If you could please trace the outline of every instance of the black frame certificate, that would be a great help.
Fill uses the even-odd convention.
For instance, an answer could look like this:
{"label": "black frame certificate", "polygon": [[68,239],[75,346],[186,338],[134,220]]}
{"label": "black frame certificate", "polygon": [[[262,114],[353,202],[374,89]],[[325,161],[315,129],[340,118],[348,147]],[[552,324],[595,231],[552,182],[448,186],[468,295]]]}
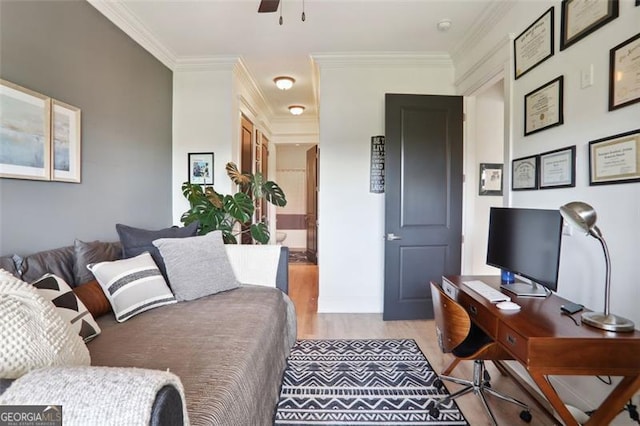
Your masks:
{"label": "black frame certificate", "polygon": [[536,154],[533,156],[516,159],[512,161],[512,190],[533,190],[538,189],[538,177],[537,173],[539,158]]}
{"label": "black frame certificate", "polygon": [[561,51],[585,37],[619,16],[619,4],[618,0],[563,0],[562,4],[561,23],[561,32],[560,49]]}
{"label": "black frame certificate", "polygon": [[615,184],[621,183],[640,182],[640,128],[632,131],[589,142],[589,155],[590,185]]}
{"label": "black frame certificate", "polygon": [[514,41],[514,71],[516,80],[549,58],[554,55],[554,7],[551,7],[539,18],[519,35]]}
{"label": "black frame certificate", "polygon": [[539,179],[540,185],[540,189],[545,189],[571,187],[575,187],[575,167],[576,145],[540,154]]}
{"label": "black frame certificate", "polygon": [[524,104],[524,135],[527,136],[533,133],[558,125],[563,124],[563,76],[560,76],[553,80],[525,95]]}
{"label": "black frame certificate", "polygon": [[640,33],[637,34],[610,50],[609,91],[609,111],[636,103],[640,101]]}

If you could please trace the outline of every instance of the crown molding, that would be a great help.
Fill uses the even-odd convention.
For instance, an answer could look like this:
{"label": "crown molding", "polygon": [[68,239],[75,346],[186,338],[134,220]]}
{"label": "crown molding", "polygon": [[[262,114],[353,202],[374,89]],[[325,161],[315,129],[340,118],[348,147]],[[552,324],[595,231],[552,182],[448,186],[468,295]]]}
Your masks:
{"label": "crown molding", "polygon": [[466,55],[474,49],[479,41],[483,39],[506,15],[514,6],[516,2],[500,0],[493,0],[483,11],[480,17],[474,23],[467,32],[461,42],[456,45],[452,50],[451,56],[454,63],[457,63],[460,57]]}
{"label": "crown molding", "polygon": [[248,92],[251,98],[253,98],[264,112],[267,117],[272,117],[274,113],[264,94],[260,89],[256,82],[256,80],[246,65],[243,59],[241,57],[235,62],[234,73],[242,85]]}
{"label": "crown molding", "polygon": [[313,53],[310,55],[314,62],[321,68],[367,67],[421,67],[425,66],[436,67],[450,67],[454,64],[449,54],[442,52],[427,53],[413,52],[354,52],[352,53]]}
{"label": "crown molding", "polygon": [[213,56],[203,56],[181,57],[176,59],[173,71],[200,71],[215,70],[234,71],[235,68],[240,58],[239,56],[229,55],[217,55]]}
{"label": "crown molding", "polygon": [[137,19],[127,6],[123,3],[103,0],[87,0],[90,4],[125,33],[167,67],[173,71],[176,64],[176,54],[173,52],[157,39],[153,33],[145,27],[143,23]]}

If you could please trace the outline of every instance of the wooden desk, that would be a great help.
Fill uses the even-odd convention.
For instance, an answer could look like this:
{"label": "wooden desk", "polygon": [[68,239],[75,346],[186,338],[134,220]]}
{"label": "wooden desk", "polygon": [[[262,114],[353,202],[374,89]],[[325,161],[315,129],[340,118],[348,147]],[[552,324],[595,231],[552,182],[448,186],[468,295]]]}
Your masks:
{"label": "wooden desk", "polygon": [[[522,307],[520,311],[501,311],[488,301],[461,283],[470,280],[481,280],[496,288],[500,289],[500,278],[491,276],[446,276],[442,282],[446,292],[447,281],[452,285],[453,291],[447,293],[464,306],[474,322],[499,343],[524,366],[566,425],[578,425],[548,380],[547,375],[599,375],[622,376],[623,378],[591,417],[587,425],[608,425],[640,387],[640,331],[616,333],[597,329],[583,324],[579,326],[561,313],[560,306],[568,301],[554,294],[546,298],[517,297],[511,293],[504,291],[516,303]],[[574,318],[580,321],[580,314],[574,314]]]}

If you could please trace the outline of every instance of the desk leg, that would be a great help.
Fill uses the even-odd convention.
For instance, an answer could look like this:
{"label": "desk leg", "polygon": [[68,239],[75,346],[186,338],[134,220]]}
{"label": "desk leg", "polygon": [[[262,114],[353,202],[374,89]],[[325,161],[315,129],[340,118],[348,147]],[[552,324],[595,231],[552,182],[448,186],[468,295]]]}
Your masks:
{"label": "desk leg", "polygon": [[580,426],[568,410],[563,402],[560,398],[555,390],[544,375],[542,374],[529,371],[532,378],[563,421],[568,426]]}
{"label": "desk leg", "polygon": [[621,381],[601,404],[597,410],[590,418],[586,425],[596,425],[609,424],[616,416],[624,405],[634,394],[640,387],[640,375],[635,376],[625,376]]}

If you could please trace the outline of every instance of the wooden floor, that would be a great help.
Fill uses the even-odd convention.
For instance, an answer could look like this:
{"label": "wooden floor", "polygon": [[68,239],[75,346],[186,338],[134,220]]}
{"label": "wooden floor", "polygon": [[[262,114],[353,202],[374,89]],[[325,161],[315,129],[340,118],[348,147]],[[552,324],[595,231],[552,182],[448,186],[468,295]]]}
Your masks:
{"label": "wooden floor", "polygon": [[[318,270],[317,265],[289,264],[289,294],[296,307],[298,324],[298,339],[356,338],[410,338],[415,340],[437,373],[441,371],[451,362],[451,356],[442,353],[435,339],[435,324],[433,320],[402,321],[383,321],[381,314],[317,314],[318,286]],[[533,417],[532,425],[553,425],[558,424],[551,418],[508,376],[502,376],[492,363],[486,363],[492,378],[492,387],[497,390],[522,401],[530,406]],[[463,413],[472,426],[491,424],[478,397],[471,393],[456,400]],[[520,408],[489,396],[488,401],[499,425],[527,425],[519,418]],[[464,361],[453,371],[453,375],[465,379],[472,378],[472,361]],[[448,389],[452,392],[460,387],[447,383]]]}

